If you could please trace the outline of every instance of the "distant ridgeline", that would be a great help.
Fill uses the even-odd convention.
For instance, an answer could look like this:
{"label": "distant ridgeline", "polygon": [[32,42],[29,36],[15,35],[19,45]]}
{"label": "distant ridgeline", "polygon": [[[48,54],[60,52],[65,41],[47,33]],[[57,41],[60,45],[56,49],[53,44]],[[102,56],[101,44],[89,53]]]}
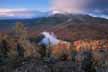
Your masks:
{"label": "distant ridgeline", "polygon": [[[4,20],[0,20],[0,31],[6,31],[11,30],[14,25],[15,27],[16,22],[19,22],[17,21],[24,23],[22,24],[26,24],[24,25],[31,28],[29,29],[37,30],[43,28],[41,29],[45,29],[50,26],[51,27],[56,26],[54,25],[58,25],[64,23],[69,19],[70,19],[72,20],[68,23],[71,25],[76,25],[74,26],[82,24],[86,25],[84,24],[88,25],[92,25],[96,24],[100,25],[104,24],[106,26],[108,24],[108,20],[100,18],[92,17],[88,15],[76,15],[68,14],[70,15],[66,14],[68,15],[57,14],[47,17],[36,18],[30,19],[14,19]],[[46,27],[43,27],[44,26]]]}

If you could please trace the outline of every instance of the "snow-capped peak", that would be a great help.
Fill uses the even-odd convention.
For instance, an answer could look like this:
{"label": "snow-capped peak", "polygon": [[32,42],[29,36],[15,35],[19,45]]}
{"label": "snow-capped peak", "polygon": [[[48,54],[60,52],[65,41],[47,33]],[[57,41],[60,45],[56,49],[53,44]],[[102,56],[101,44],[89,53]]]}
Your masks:
{"label": "snow-capped peak", "polygon": [[54,10],[50,12],[53,14],[67,14],[68,12],[61,11],[57,10]]}

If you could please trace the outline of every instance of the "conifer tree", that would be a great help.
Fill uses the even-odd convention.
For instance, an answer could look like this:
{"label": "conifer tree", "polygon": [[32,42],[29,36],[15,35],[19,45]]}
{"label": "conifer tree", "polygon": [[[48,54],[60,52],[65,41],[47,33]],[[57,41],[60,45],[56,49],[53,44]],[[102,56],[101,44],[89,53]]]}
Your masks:
{"label": "conifer tree", "polygon": [[35,55],[35,56],[38,55],[37,49],[34,44],[31,43],[28,38],[29,38],[29,33],[28,35],[27,28],[24,26],[25,25],[20,22],[16,22],[15,32],[17,37],[18,37],[18,42],[24,49],[24,55],[25,57],[29,57]]}

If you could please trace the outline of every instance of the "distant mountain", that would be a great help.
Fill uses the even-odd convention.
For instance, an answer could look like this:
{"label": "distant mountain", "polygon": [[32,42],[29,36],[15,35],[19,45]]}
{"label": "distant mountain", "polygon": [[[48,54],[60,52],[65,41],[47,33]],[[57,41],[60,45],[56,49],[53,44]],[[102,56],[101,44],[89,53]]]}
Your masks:
{"label": "distant mountain", "polygon": [[[101,18],[97,17],[93,17],[89,15],[74,14],[59,14],[61,13],[57,14],[59,13],[55,14],[52,14],[52,12],[45,12],[47,13],[39,12],[26,12],[27,13],[29,14],[30,13],[29,17],[27,18],[24,18],[24,17],[19,15],[20,16],[16,17],[19,13],[15,15],[15,16],[10,18],[8,17],[5,19],[1,19],[0,21],[0,25],[7,25],[7,26],[11,24],[11,25],[14,24],[16,23],[14,22],[20,21],[26,25],[32,26],[37,25],[56,25],[61,24],[67,22],[69,19],[70,21],[69,22],[72,24],[78,24],[82,23],[86,24],[90,23],[88,24],[92,23],[90,24],[95,23],[101,24],[106,23],[108,24],[108,19]],[[23,14],[25,14],[25,13],[24,11]],[[23,16],[27,17],[26,16],[26,15]],[[22,18],[20,18],[21,16]]]}
{"label": "distant mountain", "polygon": [[[13,10],[11,11],[1,11],[0,14],[0,19],[29,19],[42,17],[46,17],[54,15],[66,15],[64,16],[73,15],[77,15],[79,14],[74,14],[76,13],[72,14],[70,12],[56,11],[57,10],[52,11],[44,12],[32,10]],[[101,16],[97,14],[93,15],[95,14],[87,13],[91,16],[98,17],[100,16],[102,18],[108,18],[102,15],[103,16]]]}
{"label": "distant mountain", "polygon": [[57,35],[58,36],[63,39],[71,40],[74,41],[72,40],[87,39],[108,39],[108,19],[106,19],[98,17],[93,17],[89,15],[75,14],[55,14],[51,16],[44,21],[44,18],[43,21],[39,21],[42,22],[44,23],[42,24],[46,24],[47,26],[48,22],[50,22],[49,24],[53,25],[51,26],[53,27],[49,27],[43,28],[46,30],[55,32]]}
{"label": "distant mountain", "polygon": [[[47,17],[44,17],[38,18],[35,20],[35,24],[30,24],[32,25],[39,24],[46,25],[44,24],[49,25],[56,25],[60,24],[67,23],[67,22],[72,24],[81,24],[79,23],[87,24],[91,24],[89,23],[94,24],[95,23],[99,24],[108,23],[108,19],[106,19],[98,17],[93,17],[89,15],[75,14],[53,14]],[[70,22],[68,22],[68,21],[69,21]]]}
{"label": "distant mountain", "polygon": [[108,19],[101,18],[97,17],[93,17],[88,15],[74,14],[64,14],[58,13],[60,14],[56,13],[58,14],[51,14],[50,16],[42,17],[35,18],[25,19],[10,19],[10,20],[8,19],[0,20],[0,31],[8,31],[12,29],[15,25],[16,22],[19,21],[23,23],[30,31],[30,33],[34,32],[38,33],[42,31],[52,31],[56,33],[57,35],[58,36],[63,39],[67,39],[74,40],[86,38],[91,39],[89,38],[94,39],[108,38]]}
{"label": "distant mountain", "polygon": [[[56,13],[58,14],[53,14],[50,12],[42,13],[44,12],[36,12],[38,13],[34,12],[26,12],[27,13],[29,14],[30,13],[29,17],[27,18],[23,18],[24,17],[19,15],[20,16],[16,17],[18,14],[17,13],[14,17],[10,18],[8,17],[5,19],[1,19],[0,22],[0,26],[2,24],[6,25],[5,24],[9,25],[7,24],[15,24],[15,22],[20,21],[24,23],[26,24],[24,25],[32,25],[30,26],[35,25],[41,25],[39,24],[43,25],[47,24],[48,25],[56,25],[64,23],[68,21],[69,19],[70,21],[69,22],[73,24],[77,24],[82,23],[86,24],[91,23],[91,24],[94,23],[100,23],[98,24],[102,23],[100,24],[104,23],[108,23],[108,19],[106,19],[98,17],[93,17],[89,15],[75,14],[60,14]],[[24,15],[25,13],[25,12],[23,12]],[[27,17],[26,16],[26,15],[23,16]],[[19,17],[23,17],[21,18]],[[17,18],[14,18],[15,17]],[[32,18],[29,18],[30,17]],[[13,18],[15,19],[12,19]]]}

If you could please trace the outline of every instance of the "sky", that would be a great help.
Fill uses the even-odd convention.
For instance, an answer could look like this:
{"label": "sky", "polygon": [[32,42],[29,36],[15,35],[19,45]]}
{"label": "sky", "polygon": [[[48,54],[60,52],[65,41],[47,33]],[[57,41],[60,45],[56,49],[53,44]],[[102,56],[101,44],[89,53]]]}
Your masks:
{"label": "sky", "polygon": [[108,19],[108,0],[0,0],[0,14],[2,11],[2,13],[10,11],[18,11],[22,10],[20,11],[29,10],[44,11],[44,12],[52,10],[56,11],[60,11],[64,12],[65,11],[75,13],[89,13],[91,15],[96,16],[107,17]]}
{"label": "sky", "polygon": [[49,4],[50,0],[0,0],[0,9],[24,9],[35,10],[44,11],[48,11],[49,7],[50,2]]}

